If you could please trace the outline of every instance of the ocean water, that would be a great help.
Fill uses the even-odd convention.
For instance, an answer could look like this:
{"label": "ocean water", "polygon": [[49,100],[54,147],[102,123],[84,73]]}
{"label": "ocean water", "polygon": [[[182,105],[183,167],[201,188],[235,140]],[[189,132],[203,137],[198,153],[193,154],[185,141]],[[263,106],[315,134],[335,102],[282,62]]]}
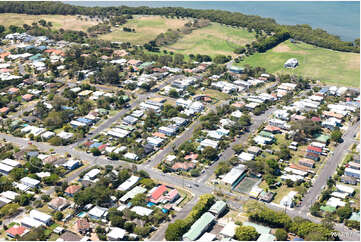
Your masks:
{"label": "ocean water", "polygon": [[225,10],[235,12],[239,12],[250,15],[258,15],[262,17],[269,17],[274,19],[280,24],[294,25],[297,24],[308,24],[314,28],[321,28],[332,34],[340,36],[341,40],[350,41],[360,37],[360,2],[340,2],[342,1],[332,2],[311,1],[303,2],[279,1],[258,1],[254,2],[246,1],[240,1],[238,2],[230,1],[152,1],[69,1],[63,1],[66,3],[83,6],[99,6],[103,7],[114,6],[119,6],[123,5],[130,6],[167,7],[167,6],[200,9],[214,9]]}

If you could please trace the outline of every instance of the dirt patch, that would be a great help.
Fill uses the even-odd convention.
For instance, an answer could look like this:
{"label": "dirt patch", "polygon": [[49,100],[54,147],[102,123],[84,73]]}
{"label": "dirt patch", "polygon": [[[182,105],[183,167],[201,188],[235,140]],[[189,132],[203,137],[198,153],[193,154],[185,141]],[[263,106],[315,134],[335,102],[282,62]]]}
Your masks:
{"label": "dirt patch", "polygon": [[277,53],[284,52],[290,52],[291,50],[287,45],[283,44],[280,44],[278,45],[274,48],[273,49],[274,52],[279,52]]}

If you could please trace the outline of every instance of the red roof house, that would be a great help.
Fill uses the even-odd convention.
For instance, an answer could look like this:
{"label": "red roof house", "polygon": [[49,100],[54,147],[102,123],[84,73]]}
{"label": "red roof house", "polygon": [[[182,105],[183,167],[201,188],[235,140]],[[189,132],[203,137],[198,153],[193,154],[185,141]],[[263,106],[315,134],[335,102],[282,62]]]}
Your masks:
{"label": "red roof house", "polygon": [[0,113],[2,113],[6,114],[9,110],[9,108],[8,107],[4,107],[0,109]]}
{"label": "red roof house", "polygon": [[6,233],[9,237],[14,238],[17,236],[17,235],[21,237],[28,232],[30,231],[26,228],[27,227],[21,226],[16,225],[12,227],[7,230],[6,229]]}
{"label": "red roof house", "polygon": [[322,120],[318,117],[313,117],[310,119],[314,122],[319,122]]}
{"label": "red roof house", "polygon": [[81,189],[81,186],[75,185],[70,185],[72,186],[68,186],[64,192],[68,195],[71,196],[75,196],[73,195]]}
{"label": "red roof house", "polygon": [[322,149],[318,147],[316,147],[309,145],[307,148],[307,152],[309,152],[321,154],[322,153]]}
{"label": "red roof house", "polygon": [[151,195],[151,199],[156,200],[158,200],[167,190],[166,186],[164,184],[162,185],[157,187],[157,189],[155,189],[155,190]]}
{"label": "red roof house", "polygon": [[196,160],[198,158],[198,154],[193,153],[189,153],[191,154],[185,156],[184,159],[187,160]]}

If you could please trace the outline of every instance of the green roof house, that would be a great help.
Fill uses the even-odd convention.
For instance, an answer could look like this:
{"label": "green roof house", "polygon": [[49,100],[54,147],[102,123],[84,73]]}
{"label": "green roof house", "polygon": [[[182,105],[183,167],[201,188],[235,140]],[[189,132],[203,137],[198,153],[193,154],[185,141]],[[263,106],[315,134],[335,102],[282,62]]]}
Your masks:
{"label": "green roof house", "polygon": [[227,205],[224,201],[220,200],[218,201],[214,204],[212,206],[209,210],[209,212],[213,214],[213,215],[217,217],[224,212],[227,206]]}
{"label": "green roof house", "polygon": [[188,232],[183,235],[183,240],[188,241],[194,241],[202,235],[209,227],[213,222],[215,218],[211,213],[207,212],[206,212],[192,225]]}
{"label": "green roof house", "polygon": [[325,212],[330,212],[331,213],[337,210],[335,209],[337,208],[330,206],[321,206],[320,209]]}
{"label": "green roof house", "polygon": [[266,131],[262,131],[258,134],[264,137],[271,138],[273,139],[274,137],[275,136],[271,133]]}
{"label": "green roof house", "polygon": [[319,134],[317,138],[316,136],[316,141],[327,144],[330,138],[330,136],[328,135],[320,134],[320,136]]}

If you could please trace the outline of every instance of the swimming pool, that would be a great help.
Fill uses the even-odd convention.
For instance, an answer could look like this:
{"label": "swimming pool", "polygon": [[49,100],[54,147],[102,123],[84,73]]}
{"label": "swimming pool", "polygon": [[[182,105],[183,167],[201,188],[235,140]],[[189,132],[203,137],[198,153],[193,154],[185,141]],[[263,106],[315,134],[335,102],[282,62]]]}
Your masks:
{"label": "swimming pool", "polygon": [[81,212],[78,214],[77,213],[77,217],[78,217],[82,218],[86,216],[87,214],[87,213],[83,211]]}
{"label": "swimming pool", "polygon": [[148,202],[147,207],[151,207],[155,205],[154,203],[150,202]]}

